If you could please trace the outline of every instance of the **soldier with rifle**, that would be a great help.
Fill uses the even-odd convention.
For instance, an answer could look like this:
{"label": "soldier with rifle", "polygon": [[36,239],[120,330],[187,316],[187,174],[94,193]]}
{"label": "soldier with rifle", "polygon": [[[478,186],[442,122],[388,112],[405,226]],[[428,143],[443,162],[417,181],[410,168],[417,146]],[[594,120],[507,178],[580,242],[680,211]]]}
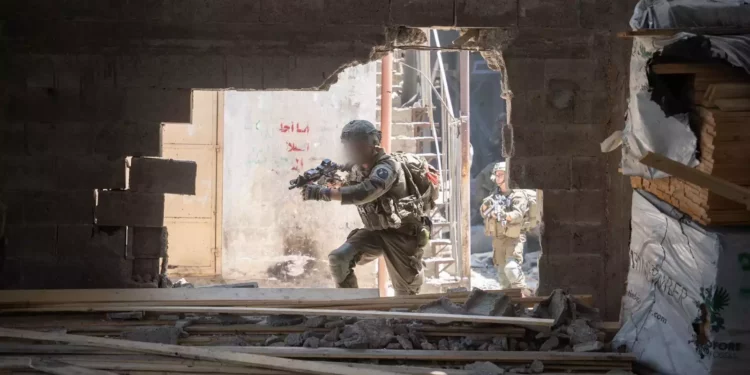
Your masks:
{"label": "soldier with rifle", "polygon": [[[338,288],[357,288],[358,284],[354,269],[355,265],[362,265],[384,256],[391,281],[396,295],[412,295],[418,293],[423,282],[423,247],[427,245],[431,228],[427,213],[432,207],[437,196],[438,182],[437,174],[424,159],[410,154],[387,154],[380,146],[381,134],[371,122],[363,120],[353,120],[343,127],[341,138],[348,162],[349,175],[342,184],[321,184],[308,183],[301,187],[303,200],[330,201],[340,201],[342,205],[356,205],[365,228],[356,229],[349,234],[344,244],[330,253],[329,258],[331,273]],[[321,165],[319,174],[311,172],[311,176],[323,176],[335,163],[328,162],[328,167]],[[292,185],[300,185],[298,180],[293,180]]]}

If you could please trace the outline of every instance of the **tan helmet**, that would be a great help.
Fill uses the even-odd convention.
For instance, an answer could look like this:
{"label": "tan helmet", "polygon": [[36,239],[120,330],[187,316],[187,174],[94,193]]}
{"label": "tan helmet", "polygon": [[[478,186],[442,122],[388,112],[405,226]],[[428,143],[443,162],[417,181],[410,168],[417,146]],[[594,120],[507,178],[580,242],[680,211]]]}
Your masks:
{"label": "tan helmet", "polygon": [[504,160],[503,162],[499,162],[494,165],[491,176],[490,177],[493,182],[497,181],[496,180],[496,172],[499,171],[507,171],[506,167],[506,163]]}

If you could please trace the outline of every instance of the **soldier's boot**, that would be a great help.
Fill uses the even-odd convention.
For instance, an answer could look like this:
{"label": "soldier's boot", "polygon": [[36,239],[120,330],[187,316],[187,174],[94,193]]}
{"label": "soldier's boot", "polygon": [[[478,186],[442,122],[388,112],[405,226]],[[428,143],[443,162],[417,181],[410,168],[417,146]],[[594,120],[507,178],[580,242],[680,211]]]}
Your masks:
{"label": "soldier's boot", "polygon": [[353,271],[341,282],[336,284],[337,289],[338,288],[358,288],[358,281],[356,276],[354,272]]}

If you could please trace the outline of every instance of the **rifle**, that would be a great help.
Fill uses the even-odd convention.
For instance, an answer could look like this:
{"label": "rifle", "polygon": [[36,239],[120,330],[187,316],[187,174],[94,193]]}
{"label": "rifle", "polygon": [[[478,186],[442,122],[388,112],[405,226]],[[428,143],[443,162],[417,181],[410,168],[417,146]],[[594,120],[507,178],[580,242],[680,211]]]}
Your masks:
{"label": "rifle", "polygon": [[340,165],[328,159],[324,159],[318,167],[308,170],[289,182],[289,190],[302,187],[308,184],[313,183],[321,184],[340,182],[340,178],[336,174],[337,171],[345,169],[345,166]]}

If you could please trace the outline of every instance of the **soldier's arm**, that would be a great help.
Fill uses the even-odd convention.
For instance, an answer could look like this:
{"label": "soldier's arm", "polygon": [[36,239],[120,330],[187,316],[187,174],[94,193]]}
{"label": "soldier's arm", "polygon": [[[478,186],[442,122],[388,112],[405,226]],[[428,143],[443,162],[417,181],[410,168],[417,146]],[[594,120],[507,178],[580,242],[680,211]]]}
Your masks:
{"label": "soldier's arm", "polygon": [[493,198],[490,196],[484,199],[482,204],[480,207],[480,215],[484,218],[486,218],[491,215],[492,211],[492,207],[493,207],[495,203]]}
{"label": "soldier's arm", "polygon": [[390,164],[383,163],[378,165],[370,172],[369,176],[359,183],[330,190],[330,196],[331,200],[339,200],[344,204],[362,204],[371,202],[385,194],[392,186],[396,180],[397,176],[396,172]]}
{"label": "soldier's arm", "polygon": [[511,224],[518,224],[523,223],[524,219],[529,208],[528,201],[525,196],[521,195],[519,196],[513,196],[512,201],[511,208],[506,212],[507,216],[506,217],[507,222]]}

